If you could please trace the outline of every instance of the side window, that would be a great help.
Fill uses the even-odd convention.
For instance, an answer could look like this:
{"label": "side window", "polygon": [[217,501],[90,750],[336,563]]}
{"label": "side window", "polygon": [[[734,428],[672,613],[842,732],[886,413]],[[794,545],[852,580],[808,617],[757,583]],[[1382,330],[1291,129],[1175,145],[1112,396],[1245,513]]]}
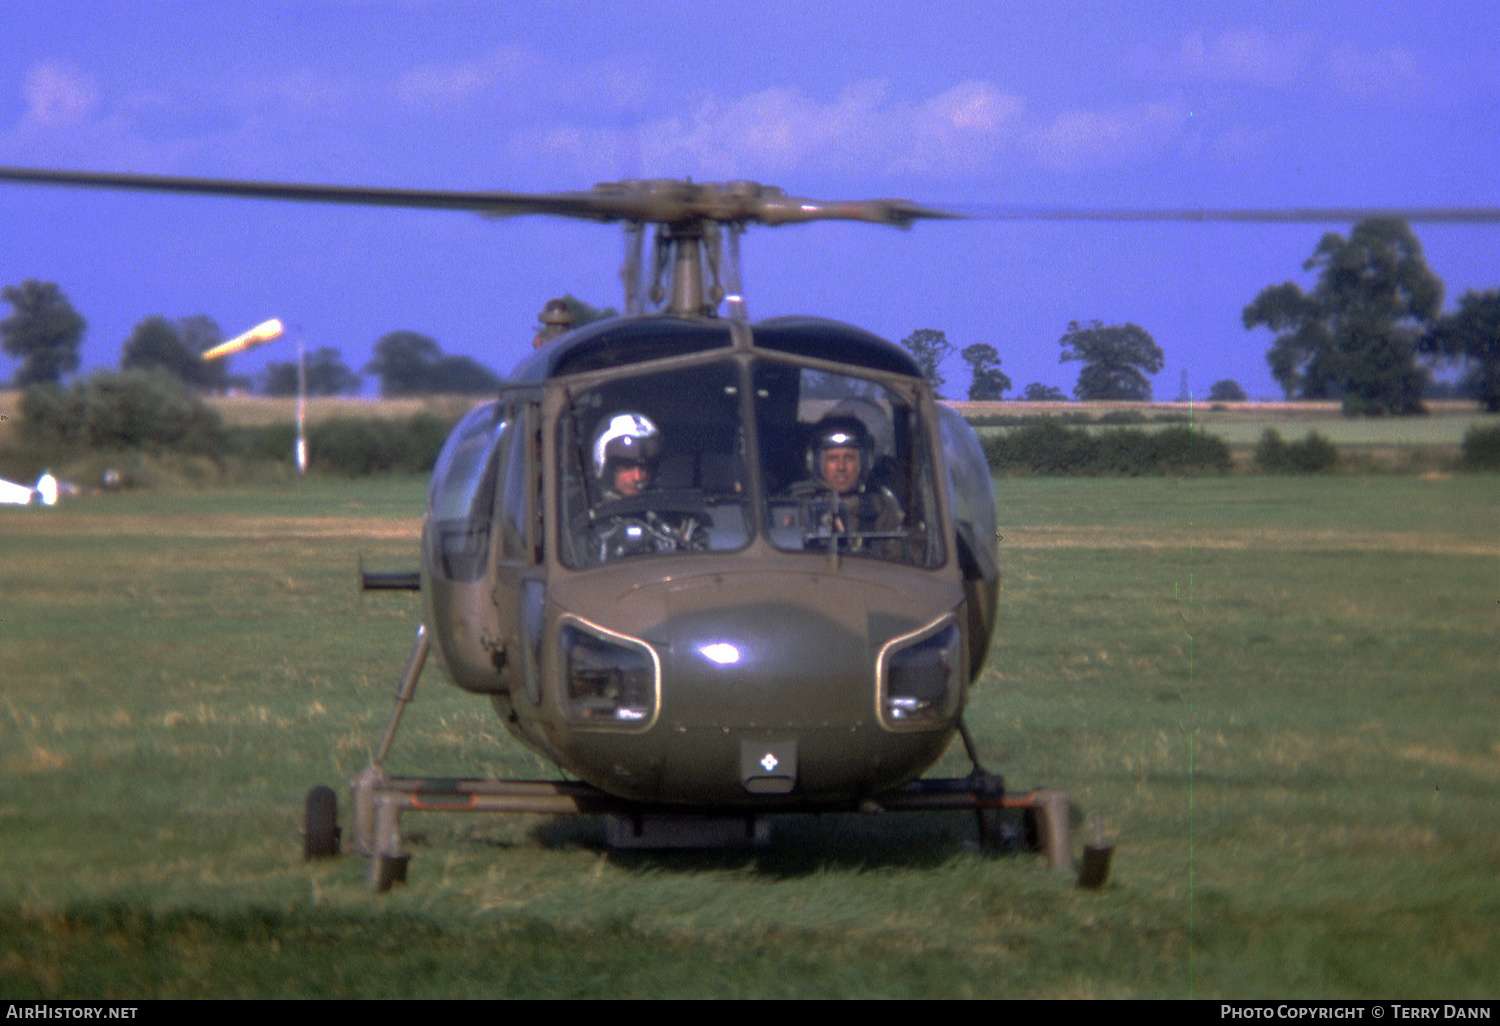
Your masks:
{"label": "side window", "polygon": [[998,575],[994,541],[997,529],[997,514],[993,485],[986,457],[979,439],[971,426],[955,411],[947,407],[939,407],[942,442],[953,503],[956,531],[959,539],[965,576],[994,580]]}
{"label": "side window", "polygon": [[542,536],[540,522],[540,465],[539,412],[534,405],[518,405],[506,410],[503,427],[497,441],[498,464],[496,474],[498,513],[498,558],[508,562],[538,563],[542,557]]}
{"label": "side window", "polygon": [[451,581],[475,581],[483,574],[488,558],[495,486],[497,441],[506,428],[497,403],[491,402],[475,408],[459,422],[445,444],[436,464],[428,501],[428,562]]}

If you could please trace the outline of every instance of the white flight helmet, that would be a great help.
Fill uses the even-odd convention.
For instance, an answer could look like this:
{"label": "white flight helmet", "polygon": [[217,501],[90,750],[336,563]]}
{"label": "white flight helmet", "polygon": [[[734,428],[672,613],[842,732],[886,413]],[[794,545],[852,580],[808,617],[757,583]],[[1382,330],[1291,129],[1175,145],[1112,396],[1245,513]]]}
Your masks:
{"label": "white flight helmet", "polygon": [[650,463],[656,459],[661,449],[661,436],[656,426],[649,418],[637,413],[622,413],[611,416],[596,435],[592,447],[593,466],[596,478],[607,481],[606,472],[611,462],[618,460],[642,463]]}

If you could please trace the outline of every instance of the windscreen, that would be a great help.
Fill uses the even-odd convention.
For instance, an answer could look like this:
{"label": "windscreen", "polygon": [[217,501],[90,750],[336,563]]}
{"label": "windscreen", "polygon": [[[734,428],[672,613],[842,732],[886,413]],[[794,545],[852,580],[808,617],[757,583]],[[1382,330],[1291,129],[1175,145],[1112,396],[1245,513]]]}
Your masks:
{"label": "windscreen", "polygon": [[[579,392],[558,420],[560,557],[566,566],[580,568],[651,555],[726,552],[746,547],[759,529],[778,550],[829,553],[933,568],[945,561],[930,443],[914,396],[870,378],[811,369],[790,361],[764,358],[744,365],[731,361],[618,378]],[[758,446],[760,516],[751,508],[750,443]],[[748,383],[754,394],[747,408],[741,393]]]}
{"label": "windscreen", "polygon": [[560,541],[562,562],[575,568],[655,554],[731,551],[747,545],[752,533],[745,474],[745,434],[741,427],[739,370],[731,361],[706,366],[650,373],[612,381],[580,393],[559,421]]}
{"label": "windscreen", "polygon": [[836,551],[845,555],[934,567],[944,560],[929,445],[912,398],[871,379],[769,361],[757,365],[754,376],[756,423],[766,505],[765,521],[771,542],[784,551]]}

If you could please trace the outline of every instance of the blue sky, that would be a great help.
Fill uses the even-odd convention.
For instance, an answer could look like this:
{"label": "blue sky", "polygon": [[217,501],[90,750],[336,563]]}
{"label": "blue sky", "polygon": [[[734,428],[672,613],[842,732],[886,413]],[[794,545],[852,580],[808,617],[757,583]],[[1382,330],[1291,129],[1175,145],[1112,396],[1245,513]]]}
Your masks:
{"label": "blue sky", "polygon": [[[348,0],[76,3],[20,1],[0,32],[0,164],[407,187],[548,191],[627,177],[752,178],[820,199],[899,195],[938,205],[1222,206],[1500,206],[1500,14],[1494,3],[793,3]],[[504,372],[525,356],[542,303],[567,291],[598,305],[619,305],[620,232],[608,226],[462,215],[0,186],[0,283],[56,280],[88,321],[84,368],[113,367],[134,324],[147,316],[211,315],[229,336],[273,315],[298,326],[307,346],[335,345],[357,370],[384,332],[410,328]],[[1036,380],[1071,390],[1078,365],[1057,362],[1068,321],[1136,322],[1153,334],[1168,359],[1154,383],[1158,399],[1234,376],[1255,396],[1279,396],[1264,363],[1270,335],[1241,327],[1240,311],[1262,287],[1289,279],[1311,285],[1301,266],[1325,230],[1349,231],[1349,224],[1257,226],[1047,224],[979,221],[920,224],[907,233],[858,224],[751,230],[744,243],[745,283],[752,318],[800,312],[839,317],[896,340],[918,328],[941,328],[955,346],[992,343],[1017,387]],[[1500,226],[1416,227],[1431,266],[1445,282],[1450,309],[1466,289],[1500,287]],[[235,371],[250,372],[293,351],[285,343],[236,358]],[[956,356],[946,368],[951,396],[967,388],[968,373]]]}

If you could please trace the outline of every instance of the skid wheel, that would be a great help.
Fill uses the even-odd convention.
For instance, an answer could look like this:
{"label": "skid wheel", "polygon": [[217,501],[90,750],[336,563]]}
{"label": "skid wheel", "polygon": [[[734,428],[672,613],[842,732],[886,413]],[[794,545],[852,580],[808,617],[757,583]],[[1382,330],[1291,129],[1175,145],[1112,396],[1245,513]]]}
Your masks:
{"label": "skid wheel", "polygon": [[1020,826],[1020,850],[1034,853],[1043,851],[1042,833],[1036,808],[1027,808],[1022,811]]}
{"label": "skid wheel", "polygon": [[333,789],[325,785],[320,785],[309,790],[306,800],[304,838],[304,860],[313,860],[331,857],[339,854],[340,840],[340,830],[337,824],[337,797]]}
{"label": "skid wheel", "polygon": [[[1020,825],[1013,812],[995,804],[995,806],[980,806],[975,809],[981,851],[994,854],[1012,853],[1021,849],[1022,837]],[[1003,797],[1005,790],[1003,778],[998,774],[989,773],[979,768],[976,761],[975,771],[971,776],[981,794],[994,798]]]}
{"label": "skid wheel", "polygon": [[1026,818],[1013,810],[998,808],[980,808],[976,810],[981,850],[993,854],[1010,854],[1036,850],[1035,834]]}
{"label": "skid wheel", "polygon": [[375,855],[372,870],[372,879],[373,889],[379,893],[388,892],[394,885],[406,883],[409,855],[404,854],[395,856]]}

